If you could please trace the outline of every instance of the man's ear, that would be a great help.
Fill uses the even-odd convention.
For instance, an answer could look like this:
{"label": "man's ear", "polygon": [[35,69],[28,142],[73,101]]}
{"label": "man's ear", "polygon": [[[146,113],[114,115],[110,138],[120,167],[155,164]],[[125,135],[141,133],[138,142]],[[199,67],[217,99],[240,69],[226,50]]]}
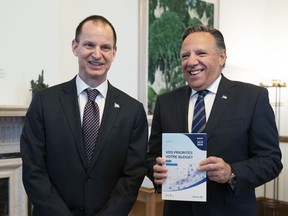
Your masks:
{"label": "man's ear", "polygon": [[220,54],[220,64],[223,68],[225,65],[227,57],[226,52],[226,51],[227,50],[223,49]]}
{"label": "man's ear", "polygon": [[117,51],[117,47],[116,46],[113,50],[113,55],[112,60],[113,62],[116,56]]}
{"label": "man's ear", "polygon": [[72,42],[72,51],[76,57],[77,55],[78,57],[77,47],[78,49],[78,42],[74,39]]}

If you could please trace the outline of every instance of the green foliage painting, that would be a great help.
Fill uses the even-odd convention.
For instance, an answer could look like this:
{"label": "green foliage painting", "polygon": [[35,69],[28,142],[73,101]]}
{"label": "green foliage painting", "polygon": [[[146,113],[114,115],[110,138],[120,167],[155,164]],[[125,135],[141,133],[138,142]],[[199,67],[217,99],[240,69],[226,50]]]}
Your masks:
{"label": "green foliage painting", "polygon": [[214,15],[215,5],[206,1],[194,0],[149,0],[149,22],[148,57],[149,55],[148,64],[148,114],[153,114],[154,106],[157,96],[165,92],[170,91],[178,87],[185,85],[185,81],[181,71],[180,52],[182,41],[182,33],[186,27],[197,24],[202,24],[214,27]]}

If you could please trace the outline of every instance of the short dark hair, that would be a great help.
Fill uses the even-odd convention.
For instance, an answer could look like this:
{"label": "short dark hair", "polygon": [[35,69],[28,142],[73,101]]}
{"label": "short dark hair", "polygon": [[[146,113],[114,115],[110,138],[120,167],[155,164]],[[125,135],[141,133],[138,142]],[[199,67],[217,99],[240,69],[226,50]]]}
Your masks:
{"label": "short dark hair", "polygon": [[114,42],[113,46],[116,47],[117,41],[117,37],[115,29],[111,22],[106,19],[105,17],[98,15],[91,15],[80,22],[77,27],[75,33],[75,41],[78,42],[79,42],[80,36],[82,32],[82,28],[85,23],[89,21],[100,22],[101,22],[110,26],[113,32]]}
{"label": "short dark hair", "polygon": [[226,50],[226,47],[223,35],[222,34],[220,31],[214,28],[202,25],[194,25],[185,29],[182,35],[182,40],[184,41],[185,38],[192,33],[199,32],[207,32],[211,34],[214,38],[215,39],[217,48]]}

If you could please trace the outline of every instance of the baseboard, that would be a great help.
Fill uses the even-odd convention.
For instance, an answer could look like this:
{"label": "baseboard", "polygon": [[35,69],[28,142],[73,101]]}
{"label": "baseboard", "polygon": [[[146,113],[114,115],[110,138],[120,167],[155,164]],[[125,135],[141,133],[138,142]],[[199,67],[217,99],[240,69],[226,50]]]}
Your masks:
{"label": "baseboard", "polygon": [[[259,216],[272,216],[276,215],[281,216],[287,216],[288,214],[288,202],[282,201],[274,201],[271,199],[270,199],[263,197],[258,197],[257,199],[257,203]],[[275,213],[278,212],[278,214]]]}

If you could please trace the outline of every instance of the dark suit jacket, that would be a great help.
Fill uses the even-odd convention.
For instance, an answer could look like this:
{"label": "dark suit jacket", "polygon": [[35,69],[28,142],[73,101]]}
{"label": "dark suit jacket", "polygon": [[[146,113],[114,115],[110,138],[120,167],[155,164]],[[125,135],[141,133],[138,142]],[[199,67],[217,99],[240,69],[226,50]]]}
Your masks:
{"label": "dark suit jacket", "polygon": [[[278,134],[275,122],[274,114],[269,102],[267,89],[252,85],[229,80],[222,76],[213,106],[206,127],[208,149],[207,156],[214,156],[222,158],[231,165],[237,176],[236,186],[234,192],[228,184],[221,184],[207,180],[207,203],[187,202],[165,201],[165,215],[198,216],[257,216],[255,193],[255,187],[259,186],[277,177],[282,168],[281,157]],[[155,158],[161,155],[161,136],[163,132],[168,133],[188,133],[188,104],[191,91],[190,87],[186,86],[159,96],[156,103],[152,124],[152,129],[149,143],[148,164],[149,168],[148,177],[153,180],[153,171],[152,167],[155,163]]]}
{"label": "dark suit jacket", "polygon": [[99,134],[90,168],[86,169],[80,117],[75,78],[70,81],[41,91],[34,96],[27,113],[25,124],[21,138],[21,153],[23,161],[23,182],[28,195],[34,206],[33,215],[42,216],[93,216],[97,215],[113,216],[118,215],[127,216],[136,198],[146,172],[146,161],[148,130],[146,115],[142,104],[114,87],[109,82],[106,101]]}

